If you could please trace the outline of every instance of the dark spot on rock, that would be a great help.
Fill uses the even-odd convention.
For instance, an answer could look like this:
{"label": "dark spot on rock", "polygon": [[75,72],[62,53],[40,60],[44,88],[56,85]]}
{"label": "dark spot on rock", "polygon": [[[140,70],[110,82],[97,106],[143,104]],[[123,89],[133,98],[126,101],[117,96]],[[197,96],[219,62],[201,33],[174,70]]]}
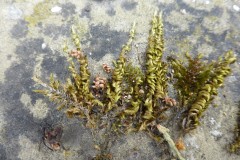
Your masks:
{"label": "dark spot on rock", "polygon": [[16,54],[22,59],[28,59],[35,58],[36,54],[51,52],[51,51],[48,47],[44,49],[42,49],[42,43],[44,43],[43,39],[42,38],[38,38],[36,39],[32,39],[24,40],[26,41],[22,42],[22,45],[17,46],[16,49]]}
{"label": "dark spot on rock", "polygon": [[[240,16],[237,12],[233,12],[229,11],[227,12],[230,16],[230,20],[229,20],[234,27],[236,27],[236,30],[239,31],[240,31],[240,24],[238,20]],[[240,36],[235,36],[238,37]]]}
{"label": "dark spot on rock", "polygon": [[69,76],[67,76],[68,72],[67,66],[67,61],[65,57],[61,57],[57,56],[53,58],[54,57],[49,56],[45,56],[43,60],[41,65],[43,70],[42,71],[42,75],[43,73],[44,77],[49,77],[50,74],[53,73],[57,75],[57,79],[65,81],[65,78]]}
{"label": "dark spot on rock", "polygon": [[[6,133],[5,141],[7,142],[6,147],[7,145],[6,154],[0,145],[0,159],[18,159],[18,154],[20,147],[18,143],[19,139],[19,135],[25,136],[35,143],[39,143],[42,133],[38,130],[41,130],[41,124],[46,120],[41,120],[34,118],[32,114],[26,108],[21,101],[22,94],[30,95],[32,105],[34,105],[37,99],[42,98],[42,96],[33,92],[32,89],[38,89],[34,87],[36,83],[32,79],[34,72],[34,68],[38,54],[43,54],[47,56],[51,55],[52,50],[48,49],[42,50],[41,45],[43,43],[43,39],[26,39],[20,43],[22,44],[18,46],[17,45],[15,53],[18,55],[19,60],[11,65],[5,72],[6,83],[0,84],[1,93],[0,91],[0,99],[1,103],[6,109],[4,113],[5,121],[9,122],[5,128],[5,135]],[[50,118],[53,116],[55,120],[56,114],[57,113],[49,115],[46,119],[51,119],[50,123],[51,122],[55,121]],[[54,108],[50,106],[51,110],[54,110]],[[47,105],[51,106],[51,104]],[[62,65],[62,63],[59,64]]]}
{"label": "dark spot on rock", "polygon": [[177,3],[179,7],[184,9],[189,13],[198,17],[201,17],[206,16],[210,13],[209,12],[204,10],[198,9],[195,8],[190,6],[185,2],[183,0],[179,0],[175,2]]}
{"label": "dark spot on rock", "polygon": [[5,129],[6,138],[4,139],[8,142],[7,147],[8,145],[7,153],[8,159],[14,159],[18,156],[19,148],[18,139],[19,141],[19,135],[25,135],[31,139],[35,141],[37,140],[37,136],[31,136],[31,133],[37,133],[37,124],[35,124],[35,120],[32,116],[29,111],[25,109],[20,99],[22,94],[33,95],[32,88],[34,84],[33,80],[31,78],[33,74],[33,67],[35,62],[33,58],[23,58],[21,63],[15,63],[5,72],[6,78],[6,82],[0,86],[2,92],[0,96],[2,101],[3,101],[2,105],[6,108],[4,115],[7,122],[9,122]]}
{"label": "dark spot on rock", "polygon": [[116,14],[116,10],[115,12],[114,8],[111,7],[111,8],[106,11],[106,13],[110,16],[114,16]]}
{"label": "dark spot on rock", "polygon": [[88,5],[84,7],[81,13],[81,17],[85,17],[90,18],[91,17],[90,14],[91,9],[91,5],[88,4]]}
{"label": "dark spot on rock", "polygon": [[37,23],[37,26],[40,28],[44,27],[43,26],[43,24],[44,23],[41,22]]}
{"label": "dark spot on rock", "polygon": [[43,32],[46,36],[53,38],[55,40],[60,36],[70,36],[70,32],[71,24],[64,24],[60,26],[57,26],[52,24],[48,24],[45,28]]}
{"label": "dark spot on rock", "polygon": [[13,55],[7,55],[7,60],[11,60],[12,56]]}
{"label": "dark spot on rock", "polygon": [[87,50],[86,48],[86,52],[93,52],[92,57],[98,60],[104,56],[105,54],[110,53],[116,55],[116,57],[117,57],[121,50],[122,46],[123,45],[127,42],[128,38],[128,33],[124,32],[116,31],[111,31],[109,28],[109,26],[98,25],[96,26],[91,26],[90,28],[91,38],[87,40],[90,41],[90,46]]}
{"label": "dark spot on rock", "polygon": [[159,6],[158,4],[159,11],[162,11],[163,15],[163,17],[167,17],[173,9],[174,11],[177,6],[177,3],[164,4],[159,1]]}
{"label": "dark spot on rock", "polygon": [[222,10],[224,9],[219,7],[215,7],[210,11],[209,15],[219,17],[223,16],[222,15],[224,10]]}
{"label": "dark spot on rock", "polygon": [[135,9],[138,3],[133,1],[127,1],[123,2],[121,6],[123,6],[121,7],[128,11]]}
{"label": "dark spot on rock", "polygon": [[28,28],[27,23],[27,22],[23,20],[19,20],[15,26],[13,26],[12,30],[11,28],[11,33],[13,38],[18,38],[16,39],[22,38],[27,35]]}
{"label": "dark spot on rock", "polygon": [[67,3],[66,3],[61,6],[62,8],[62,13],[61,13],[64,18],[66,18],[70,16],[75,14],[76,12],[75,13],[76,6],[73,4],[69,2]]}
{"label": "dark spot on rock", "polygon": [[206,43],[211,46],[215,48],[215,53],[210,54],[208,58],[211,59],[215,59],[219,56],[226,52],[226,51],[231,50],[234,46],[231,42],[231,41],[226,40],[226,37],[228,32],[227,30],[225,31],[221,34],[216,34],[212,32],[213,31],[206,28],[207,27],[202,26],[201,30],[202,29],[205,35],[208,35],[209,39],[207,42],[204,38],[204,36],[201,37],[199,41],[199,45],[205,43]]}

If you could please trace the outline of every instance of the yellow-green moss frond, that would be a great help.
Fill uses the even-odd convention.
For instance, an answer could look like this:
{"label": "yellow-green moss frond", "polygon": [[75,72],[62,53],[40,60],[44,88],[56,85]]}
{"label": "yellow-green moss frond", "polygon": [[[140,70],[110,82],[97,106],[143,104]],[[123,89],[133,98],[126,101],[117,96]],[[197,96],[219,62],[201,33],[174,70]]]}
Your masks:
{"label": "yellow-green moss frond", "polygon": [[146,53],[146,83],[148,87],[147,92],[145,103],[144,106],[145,104],[146,109],[144,117],[145,119],[149,119],[153,117],[152,115],[153,109],[156,105],[156,100],[159,98],[163,98],[166,94],[166,81],[167,83],[166,74],[166,66],[162,61],[162,57],[164,49],[163,28],[162,17],[161,13],[160,15],[155,14],[152,20],[152,27],[149,34],[148,43],[148,47]]}
{"label": "yellow-green moss frond", "polygon": [[184,119],[183,127],[187,130],[195,129],[199,123],[199,119],[204,111],[208,108],[208,106],[213,98],[214,97],[212,96],[217,94],[217,89],[223,84],[224,78],[230,74],[231,73],[230,64],[234,63],[236,60],[236,56],[235,58],[232,52],[233,51],[230,51],[226,53],[224,57],[220,57],[219,60],[214,63],[213,64],[212,72],[209,76],[208,80],[204,86],[197,92],[197,96],[195,101],[192,104],[188,112],[188,116]]}
{"label": "yellow-green moss frond", "polygon": [[131,63],[127,63],[125,67],[124,80],[125,85],[124,83],[123,91],[131,96],[130,105],[124,112],[127,114],[133,115],[137,113],[139,110],[141,103],[142,105],[143,91],[143,85],[144,77],[143,73],[139,67],[134,67]]}
{"label": "yellow-green moss frond", "polygon": [[199,91],[205,84],[209,79],[210,77],[210,72],[213,68],[212,64],[207,64],[202,61],[201,56],[202,55],[197,55],[197,56],[193,58],[187,53],[185,56],[187,60],[187,64],[185,64],[181,61],[173,58],[174,57],[169,57],[168,59],[170,62],[172,70],[173,68],[174,73],[173,78],[174,76],[174,87],[178,92],[178,100],[183,108],[184,105],[185,106],[195,100],[196,96]]}
{"label": "yellow-green moss frond", "polygon": [[81,50],[80,38],[77,31],[76,30],[72,25],[71,32],[71,37],[74,44],[77,49],[77,50]]}
{"label": "yellow-green moss frond", "polygon": [[126,63],[126,55],[131,49],[131,45],[135,35],[135,23],[134,23],[131,30],[130,31],[129,39],[125,46],[124,44],[123,46],[118,59],[115,63],[114,61],[114,67],[115,67],[112,73],[112,79],[111,86],[109,83],[107,86],[107,91],[108,89],[107,95],[110,100],[107,107],[107,110],[111,110],[113,106],[115,106],[118,101],[120,98],[122,93],[122,89],[121,85],[123,81],[123,76],[125,71],[124,71]]}

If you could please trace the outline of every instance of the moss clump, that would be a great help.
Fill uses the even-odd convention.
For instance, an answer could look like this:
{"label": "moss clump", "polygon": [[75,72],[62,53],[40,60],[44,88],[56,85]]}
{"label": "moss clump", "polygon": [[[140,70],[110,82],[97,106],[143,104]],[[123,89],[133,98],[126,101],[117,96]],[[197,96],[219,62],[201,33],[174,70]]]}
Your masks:
{"label": "moss clump", "polygon": [[146,74],[138,67],[133,66],[131,63],[126,61],[126,54],[131,51],[131,46],[135,33],[135,25],[131,28],[128,42],[123,46],[118,59],[114,63],[114,68],[110,77],[106,83],[106,87],[101,87],[101,94],[97,96],[94,91],[96,88],[91,88],[90,73],[88,69],[88,62],[86,57],[81,50],[80,39],[76,31],[72,27],[72,41],[76,48],[76,50],[69,51],[68,46],[64,46],[64,50],[72,58],[69,58],[69,71],[71,75],[63,85],[51,75],[49,84],[43,82],[39,79],[35,77],[35,81],[43,86],[45,89],[35,91],[48,97],[59,104],[58,110],[65,108],[66,113],[68,117],[79,117],[86,120],[88,127],[96,129],[104,125],[108,127],[109,134],[122,133],[131,131],[146,130],[148,125],[152,125],[160,116],[163,111],[161,109],[164,104],[162,100],[167,94],[167,81],[166,74],[167,70],[166,65],[162,60],[162,57],[164,49],[163,28],[161,15],[155,14],[152,21],[152,27],[149,36],[149,42],[146,54]]}
{"label": "moss clump", "polygon": [[187,53],[186,57],[188,61],[188,65],[184,66],[181,62],[172,58],[169,58],[173,69],[175,73],[174,77],[176,80],[174,84],[175,87],[178,91],[178,98],[181,103],[182,107],[186,107],[186,116],[183,120],[183,128],[187,131],[193,129],[195,129],[198,124],[199,126],[199,119],[204,111],[205,111],[212,100],[214,95],[217,95],[217,89],[223,85],[224,78],[231,73],[230,64],[235,63],[236,59],[233,55],[232,51],[228,51],[223,57],[220,57],[218,61],[209,63],[209,64],[203,62],[200,55],[192,59]]}
{"label": "moss clump", "polygon": [[36,25],[43,20],[47,19],[51,14],[50,7],[55,1],[56,0],[52,1],[46,0],[46,1],[38,3],[34,8],[33,13],[32,15],[28,16],[25,17],[25,19],[29,24],[32,27]]}
{"label": "moss clump", "polygon": [[197,55],[197,56],[193,58],[188,53],[184,55],[186,56],[187,64],[186,64],[182,61],[175,59],[172,57],[168,57],[168,59],[174,72],[173,78],[175,79],[174,84],[174,86],[178,93],[178,100],[180,104],[181,108],[187,105],[189,103],[193,103],[190,101],[193,101],[196,97],[200,88],[204,86],[204,85],[208,79],[212,68],[211,64],[207,64],[202,62],[201,59],[202,55]]}
{"label": "moss clump", "polygon": [[143,118],[147,120],[154,118],[154,117],[153,113],[155,108],[159,107],[159,103],[158,102],[159,98],[164,98],[166,95],[167,82],[166,75],[166,64],[162,62],[162,57],[164,49],[163,29],[162,18],[161,16],[154,16],[153,20],[152,21],[152,27],[149,35],[148,42],[148,47],[146,53],[146,77],[145,81],[146,81],[147,90],[146,99],[144,105],[146,109]]}
{"label": "moss clump", "polygon": [[128,41],[126,45],[124,45],[119,56],[118,60],[115,62],[114,63],[114,69],[112,75],[111,83],[108,83],[107,88],[107,96],[109,100],[107,103],[107,111],[111,110],[113,107],[117,107],[118,106],[117,103],[121,97],[122,93],[122,85],[124,77],[123,77],[125,72],[126,66],[126,54],[131,50],[131,46],[135,33],[135,29],[134,31],[135,25],[133,25],[133,27],[131,31],[130,32],[130,36]]}
{"label": "moss clump", "polygon": [[[69,54],[69,67],[70,77],[67,78],[65,83],[62,84],[51,75],[49,83],[45,83],[35,77],[36,82],[42,85],[45,89],[35,91],[48,97],[59,104],[58,110],[65,108],[68,117],[77,117],[82,119],[86,122],[86,126],[92,129],[100,130],[105,127],[106,135],[105,133],[106,141],[101,146],[102,152],[97,157],[108,155],[108,149],[114,136],[132,131],[137,131],[142,130],[147,131],[154,139],[160,140],[154,134],[157,129],[156,125],[162,120],[162,114],[171,107],[176,106],[176,101],[167,96],[167,85],[168,81],[167,74],[167,64],[162,60],[164,49],[163,27],[161,14],[155,14],[152,20],[152,26],[149,34],[148,45],[146,52],[146,63],[144,71],[138,67],[136,67],[126,60],[127,54],[131,49],[131,45],[135,35],[135,25],[131,28],[128,42],[123,46],[118,59],[113,62],[114,66],[109,79],[102,77],[97,77],[93,82],[94,86],[90,80],[91,75],[88,69],[88,63],[87,56],[83,54],[80,43],[80,39],[76,31],[72,27],[72,41],[77,49],[69,51],[68,46],[64,46],[64,51]],[[185,130],[194,129],[199,123],[199,119],[203,111],[205,111],[213,96],[217,94],[217,88],[223,84],[223,80],[231,71],[229,65],[236,60],[231,51],[214,63],[207,64],[201,61],[201,55],[194,58],[186,54],[188,65],[185,65],[180,61],[171,57],[169,59],[171,66],[174,71],[174,86],[178,93],[179,100],[182,105],[181,109],[186,111],[183,125]]]}

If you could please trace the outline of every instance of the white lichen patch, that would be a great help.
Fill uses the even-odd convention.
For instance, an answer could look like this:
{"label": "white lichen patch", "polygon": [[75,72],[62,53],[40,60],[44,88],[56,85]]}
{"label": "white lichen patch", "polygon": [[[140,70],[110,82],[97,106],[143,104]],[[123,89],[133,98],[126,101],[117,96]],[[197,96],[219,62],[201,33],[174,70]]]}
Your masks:
{"label": "white lichen patch", "polygon": [[216,138],[218,138],[222,137],[223,133],[217,130],[213,130],[209,132],[212,133],[210,134]]}
{"label": "white lichen patch", "polygon": [[205,17],[203,21],[203,26],[205,27],[213,33],[216,34],[222,34],[226,31],[230,29],[230,24],[229,26],[230,20],[229,22],[230,15],[225,11],[224,10],[222,17],[210,16]]}
{"label": "white lichen patch", "polygon": [[41,99],[37,100],[35,104],[33,106],[31,102],[31,97],[27,94],[22,94],[21,98],[20,99],[23,104],[25,108],[25,109],[29,110],[31,114],[32,114],[34,118],[42,119],[46,117],[49,109],[46,104],[47,103],[44,103]]}
{"label": "white lichen patch", "polygon": [[172,11],[166,18],[166,21],[170,23],[175,26],[176,26],[176,29],[180,29],[180,31],[188,31],[190,23],[192,23],[194,20],[194,16],[186,12],[186,14],[182,14],[182,13],[176,11]]}
{"label": "white lichen patch", "polygon": [[188,134],[185,138],[186,147],[187,146],[189,146],[194,148],[197,149],[199,148],[199,145],[197,141],[196,137],[189,135]]}
{"label": "white lichen patch", "polygon": [[43,56],[41,55],[39,55],[36,59],[36,63],[34,67],[34,73],[33,71],[34,75],[35,76],[41,77],[41,72],[42,66],[41,65],[43,60]]}
{"label": "white lichen patch", "polygon": [[[8,50],[13,50],[11,49],[13,48],[6,49],[8,48],[3,47],[1,51],[1,44],[0,47],[0,54],[1,52],[0,61],[0,82],[4,83],[5,79],[5,71],[9,68],[16,58],[14,57],[16,56],[11,53],[15,53]],[[9,52],[11,54],[8,54]],[[10,56],[10,60],[9,58]]]}
{"label": "white lichen patch", "polygon": [[217,124],[216,123],[216,121],[212,116],[209,121],[210,121],[211,125]]}

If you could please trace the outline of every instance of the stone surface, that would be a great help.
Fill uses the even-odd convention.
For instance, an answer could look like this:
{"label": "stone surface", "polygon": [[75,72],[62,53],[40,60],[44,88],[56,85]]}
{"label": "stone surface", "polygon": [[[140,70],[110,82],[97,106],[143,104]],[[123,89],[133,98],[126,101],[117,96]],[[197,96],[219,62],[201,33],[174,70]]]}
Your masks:
{"label": "stone surface", "polygon": [[[71,0],[67,1],[59,0],[48,1],[40,0],[33,1],[29,0],[17,0],[13,1],[0,1],[0,51],[1,55],[0,62],[0,159],[13,160],[32,160],[87,159],[96,155],[97,151],[93,146],[95,145],[89,130],[83,127],[77,119],[67,119],[63,113],[56,111],[55,105],[40,95],[33,92],[36,87],[32,79],[33,75],[38,75],[45,80],[51,72],[62,81],[68,76],[66,55],[61,51],[61,47],[65,40],[70,38],[70,27],[77,24],[80,28],[80,35],[82,39],[82,48],[89,57],[90,67],[93,75],[99,73],[102,63],[111,64],[112,60],[117,58],[122,45],[128,40],[128,32],[133,22],[137,22],[136,33],[136,39],[134,43],[133,52],[137,52],[139,55],[131,53],[130,58],[135,64],[139,63],[138,59],[145,50],[151,19],[154,11],[159,10],[163,12],[166,47],[165,54],[175,53],[179,55],[187,51],[192,54],[203,53],[205,60],[214,59],[231,48],[239,60],[240,54],[240,17],[239,10],[240,2],[236,0],[220,0],[216,1],[204,0],[121,0]],[[183,156],[190,160],[216,159],[221,160],[232,160],[239,159],[239,155],[227,153],[226,146],[233,140],[233,132],[236,121],[237,103],[240,99],[240,63],[238,59],[236,64],[232,65],[233,71],[232,75],[226,79],[224,88],[220,89],[219,94],[214,101],[216,108],[210,107],[201,120],[202,125],[193,134],[185,136],[186,150],[182,152]],[[118,139],[111,149],[114,159],[136,159],[140,160],[151,159],[170,159],[166,146],[157,144],[144,133],[138,133],[125,136]],[[70,150],[53,152],[42,145],[38,146],[42,136],[42,129],[46,124],[63,126],[64,134],[61,142]],[[215,134],[222,133],[216,141]],[[175,139],[175,132],[170,133]],[[215,122],[210,121],[210,116]]]}

